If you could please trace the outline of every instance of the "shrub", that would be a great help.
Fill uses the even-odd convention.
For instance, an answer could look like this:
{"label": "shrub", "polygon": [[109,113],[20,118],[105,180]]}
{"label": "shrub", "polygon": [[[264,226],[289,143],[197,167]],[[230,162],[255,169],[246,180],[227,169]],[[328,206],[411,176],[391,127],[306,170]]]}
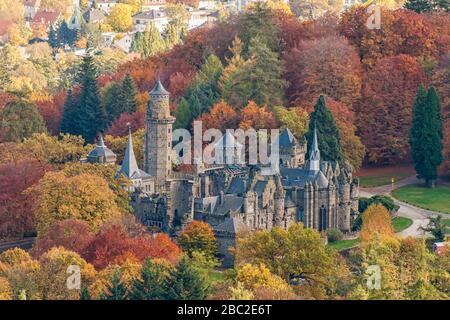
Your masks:
{"label": "shrub", "polygon": [[329,229],[327,232],[328,243],[332,243],[343,239],[343,233],[338,229]]}

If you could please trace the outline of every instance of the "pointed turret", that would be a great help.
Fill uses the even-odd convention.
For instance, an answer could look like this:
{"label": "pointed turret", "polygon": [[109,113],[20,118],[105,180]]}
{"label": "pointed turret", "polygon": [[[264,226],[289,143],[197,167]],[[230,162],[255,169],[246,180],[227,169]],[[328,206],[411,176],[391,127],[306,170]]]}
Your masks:
{"label": "pointed turret", "polygon": [[129,125],[129,130],[127,146],[125,152],[124,157],[119,173],[129,178],[131,178],[136,175],[139,175],[140,173],[135,156],[133,148],[133,144],[131,132],[131,128]]}
{"label": "pointed turret", "polygon": [[103,137],[104,136],[100,135],[96,146],[87,156],[87,161],[91,163],[98,163],[111,164],[115,163],[116,159],[116,155],[109,148],[108,149],[104,143]]}
{"label": "pointed turret", "polygon": [[320,169],[320,152],[318,147],[317,134],[316,128],[314,126],[314,131],[313,140],[310,151],[309,156],[309,160],[308,169],[311,171],[319,171]]}

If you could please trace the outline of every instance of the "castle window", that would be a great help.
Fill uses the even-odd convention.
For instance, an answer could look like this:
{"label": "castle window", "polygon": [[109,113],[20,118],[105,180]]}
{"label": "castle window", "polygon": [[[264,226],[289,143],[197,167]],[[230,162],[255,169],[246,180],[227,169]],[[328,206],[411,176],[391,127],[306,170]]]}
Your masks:
{"label": "castle window", "polygon": [[322,231],[327,229],[327,214],[326,210],[323,205],[319,210],[319,231]]}

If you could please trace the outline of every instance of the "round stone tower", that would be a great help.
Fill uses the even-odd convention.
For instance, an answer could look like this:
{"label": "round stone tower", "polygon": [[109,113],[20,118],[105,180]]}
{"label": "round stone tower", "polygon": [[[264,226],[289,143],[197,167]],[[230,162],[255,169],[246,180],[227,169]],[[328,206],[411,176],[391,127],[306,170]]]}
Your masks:
{"label": "round stone tower", "polygon": [[166,182],[171,173],[171,168],[172,128],[175,118],[170,115],[169,103],[170,93],[163,87],[162,83],[158,80],[155,86],[150,93],[150,99],[148,106],[146,117],[146,128],[144,146],[144,170],[155,179],[155,191],[161,193],[165,191]]}

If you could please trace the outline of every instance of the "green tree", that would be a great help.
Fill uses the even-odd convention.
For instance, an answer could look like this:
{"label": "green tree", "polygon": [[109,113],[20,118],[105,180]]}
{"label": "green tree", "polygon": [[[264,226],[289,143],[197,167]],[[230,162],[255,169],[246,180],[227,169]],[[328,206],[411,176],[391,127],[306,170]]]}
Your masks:
{"label": "green tree", "polygon": [[252,39],[259,38],[261,42],[265,44],[270,50],[277,50],[279,46],[280,38],[279,36],[280,30],[274,22],[274,12],[269,8],[267,4],[258,1],[253,8],[244,12],[239,20],[238,27],[238,35],[244,44],[244,55],[251,56],[249,47],[250,47]]}
{"label": "green tree", "polygon": [[82,289],[81,292],[80,296],[80,300],[91,300],[91,296],[87,287],[86,287]]}
{"label": "green tree", "polygon": [[182,97],[179,102],[177,107],[174,112],[174,116],[176,120],[174,124],[174,129],[182,128],[187,129],[190,127],[193,117],[189,104],[186,99]]}
{"label": "green tree", "polygon": [[425,227],[421,227],[421,230],[431,233],[435,239],[436,242],[441,242],[445,240],[446,230],[446,226],[442,221],[442,216],[438,215],[434,217],[432,216],[428,218],[428,225]]}
{"label": "green tree", "polygon": [[111,283],[107,287],[105,291],[100,295],[100,300],[126,300],[127,298],[127,288],[122,282],[120,278],[120,273],[118,269],[114,274]]}
{"label": "green tree", "polygon": [[420,13],[434,11],[444,11],[448,12],[448,0],[407,0],[404,5],[404,8],[415,11],[415,12]]}
{"label": "green tree", "polygon": [[411,152],[414,162],[416,171],[419,177],[425,179],[427,187],[434,187],[434,182],[438,174],[437,169],[443,160],[443,141],[443,128],[442,123],[440,101],[435,89],[432,87],[429,87],[428,94],[422,84],[418,90],[413,108],[413,117],[409,135],[409,141]]}
{"label": "green tree", "polygon": [[57,33],[57,37],[59,46],[70,45],[68,46],[73,46],[76,40],[77,34],[76,30],[69,29],[67,22],[64,19],[60,24]]}
{"label": "green tree", "polygon": [[127,74],[123,79],[120,93],[119,97],[118,97],[121,104],[124,112],[131,113],[135,112],[137,109],[137,94],[138,92],[135,84],[133,79],[130,74]]}
{"label": "green tree", "polygon": [[60,126],[60,132],[64,133],[75,134],[75,135],[80,133],[77,123],[74,121],[77,111],[77,105],[72,93],[72,89],[71,91],[70,87],[67,93],[62,116]]}
{"label": "green tree", "polygon": [[106,125],[106,114],[105,110],[100,102],[99,91],[97,81],[97,74],[92,55],[88,54],[84,57],[79,76],[81,85],[81,91],[77,100],[77,112],[74,116],[74,121],[78,122],[79,130],[79,134],[81,134],[87,143],[91,143],[95,141],[97,134],[105,129]]}
{"label": "green tree", "polygon": [[213,104],[217,102],[219,98],[218,81],[223,71],[223,66],[219,58],[214,55],[209,55],[201,69],[195,77],[192,84],[188,89],[186,95],[184,96],[192,112],[192,118],[196,118],[208,111]]}
{"label": "green tree", "polygon": [[320,95],[313,111],[310,116],[308,131],[306,135],[308,143],[308,151],[313,140],[314,130],[315,128],[317,131],[317,135],[321,157],[322,160],[331,161],[342,161],[343,158],[340,133],[332,113],[329,109],[326,104],[324,95]]}
{"label": "green tree", "polygon": [[17,142],[21,142],[25,138],[31,137],[34,133],[47,132],[44,121],[37,108],[34,104],[22,99],[9,102],[4,109],[0,111],[0,140]]}
{"label": "green tree", "polygon": [[247,105],[250,100],[254,101],[258,105],[264,106],[283,105],[284,91],[288,83],[281,77],[284,69],[283,64],[279,59],[278,54],[270,49],[261,38],[257,37],[251,40],[248,51],[249,58],[244,65],[236,70],[233,76],[233,83],[226,86],[232,87],[233,95],[226,100],[229,104],[238,108],[242,108]]}
{"label": "green tree", "polygon": [[146,259],[142,267],[141,273],[141,277],[133,280],[131,285],[130,294],[130,299],[135,300],[156,300],[163,299],[166,295],[167,283],[172,271],[173,267],[171,264],[164,260],[159,260],[153,261],[149,259]]}
{"label": "green tree", "polygon": [[189,258],[183,256],[180,260],[175,270],[172,271],[171,276],[167,285],[167,289],[166,298],[170,300],[203,300],[207,298],[210,288],[207,280],[204,274],[192,266]]}
{"label": "green tree", "polygon": [[113,81],[105,86],[102,91],[102,103],[106,113],[106,119],[109,126],[114,120],[118,118],[123,111],[121,104],[120,106],[120,101],[119,97],[121,93],[121,86],[117,82]]}

